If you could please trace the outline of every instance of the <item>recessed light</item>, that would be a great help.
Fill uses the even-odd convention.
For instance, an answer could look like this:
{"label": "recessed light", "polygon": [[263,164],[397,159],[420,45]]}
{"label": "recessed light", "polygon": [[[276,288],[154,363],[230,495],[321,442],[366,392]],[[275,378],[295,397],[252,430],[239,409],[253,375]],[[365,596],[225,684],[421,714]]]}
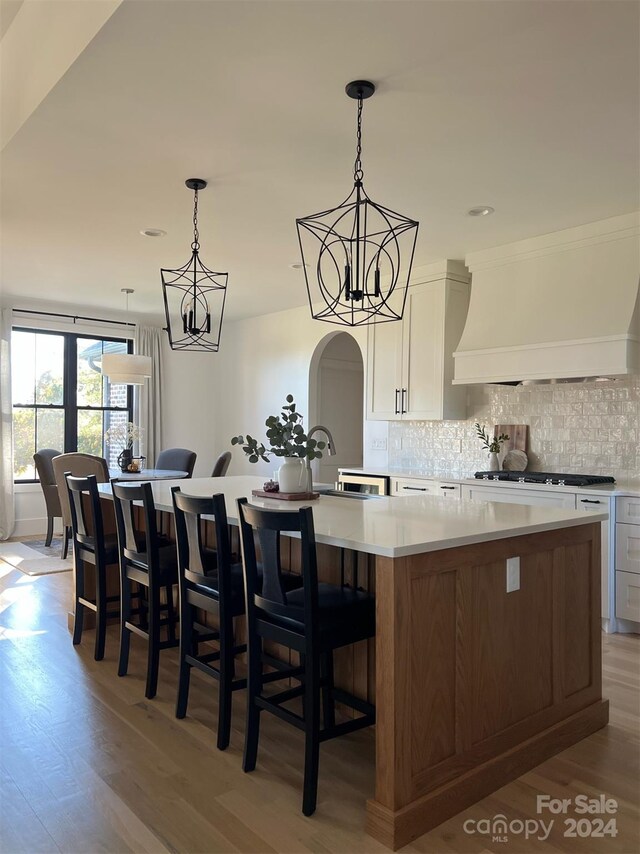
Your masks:
{"label": "recessed light", "polygon": [[145,228],[140,231],[141,235],[154,238],[158,238],[166,236],[167,231],[157,228]]}
{"label": "recessed light", "polygon": [[299,270],[302,269],[307,268],[310,266],[308,264],[304,264],[299,262],[295,263],[293,263],[289,265],[291,269]]}
{"label": "recessed light", "polygon": [[494,213],[494,208],[490,206],[480,206],[472,208],[468,211],[468,216],[478,217],[490,215]]}

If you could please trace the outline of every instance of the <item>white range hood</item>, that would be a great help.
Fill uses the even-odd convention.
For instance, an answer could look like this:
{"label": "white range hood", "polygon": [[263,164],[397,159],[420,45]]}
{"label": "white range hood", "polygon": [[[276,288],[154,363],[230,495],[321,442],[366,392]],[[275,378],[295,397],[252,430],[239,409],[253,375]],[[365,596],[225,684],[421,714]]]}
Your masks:
{"label": "white range hood", "polygon": [[640,372],[640,213],[617,217],[492,249],[469,254],[465,261],[472,274],[471,298],[466,324],[455,356],[454,384],[495,383],[620,376]]}

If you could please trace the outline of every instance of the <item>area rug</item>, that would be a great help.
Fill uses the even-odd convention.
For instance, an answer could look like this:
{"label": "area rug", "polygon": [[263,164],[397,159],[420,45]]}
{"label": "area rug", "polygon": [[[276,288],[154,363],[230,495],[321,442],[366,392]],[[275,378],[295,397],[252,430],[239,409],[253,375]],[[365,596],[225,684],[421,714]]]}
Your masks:
{"label": "area rug", "polygon": [[28,545],[22,542],[8,542],[0,543],[0,559],[29,576],[33,576],[70,571],[73,567],[72,559],[61,560],[60,555],[60,549],[47,548],[42,541],[42,549],[53,554],[45,554],[33,546],[40,541],[30,541]]}

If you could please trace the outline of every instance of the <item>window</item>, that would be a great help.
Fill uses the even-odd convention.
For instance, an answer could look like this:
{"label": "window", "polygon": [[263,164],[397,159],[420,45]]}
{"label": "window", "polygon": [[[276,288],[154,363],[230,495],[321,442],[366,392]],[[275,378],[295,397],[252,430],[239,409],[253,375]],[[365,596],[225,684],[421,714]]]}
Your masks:
{"label": "window", "polygon": [[76,451],[104,456],[111,467],[115,467],[121,448],[105,446],[104,433],[115,424],[132,420],[132,394],[130,386],[110,383],[99,371],[103,353],[126,353],[132,350],[131,343],[123,339],[83,336],[74,334],[15,328],[12,332],[12,379],[14,446],[14,476],[17,481],[32,481],[37,479],[32,455],[39,448],[52,448],[67,452]]}

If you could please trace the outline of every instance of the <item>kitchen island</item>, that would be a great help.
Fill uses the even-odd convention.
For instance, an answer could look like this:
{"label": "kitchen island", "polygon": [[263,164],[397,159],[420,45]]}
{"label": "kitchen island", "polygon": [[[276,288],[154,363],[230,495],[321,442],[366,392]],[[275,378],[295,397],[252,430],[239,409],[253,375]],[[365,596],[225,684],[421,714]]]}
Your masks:
{"label": "kitchen island", "polygon": [[[323,496],[313,504],[320,577],[337,583],[344,576],[376,591],[376,653],[363,641],[335,670],[354,692],[377,702],[375,796],[367,804],[367,830],[392,849],[401,846],[548,758],[608,723],[608,704],[601,696],[600,624],[600,524],[603,514],[534,506],[448,501],[434,497],[359,499]],[[230,524],[237,524],[236,498],[246,496],[257,505],[290,510],[299,504],[251,497],[252,489],[261,487],[260,477],[229,477],[175,482],[190,495],[225,494]],[[171,513],[170,480],[152,484],[157,509]],[[298,560],[297,539],[288,538],[288,564],[295,572]],[[98,486],[105,499],[110,497],[110,485]]]}

